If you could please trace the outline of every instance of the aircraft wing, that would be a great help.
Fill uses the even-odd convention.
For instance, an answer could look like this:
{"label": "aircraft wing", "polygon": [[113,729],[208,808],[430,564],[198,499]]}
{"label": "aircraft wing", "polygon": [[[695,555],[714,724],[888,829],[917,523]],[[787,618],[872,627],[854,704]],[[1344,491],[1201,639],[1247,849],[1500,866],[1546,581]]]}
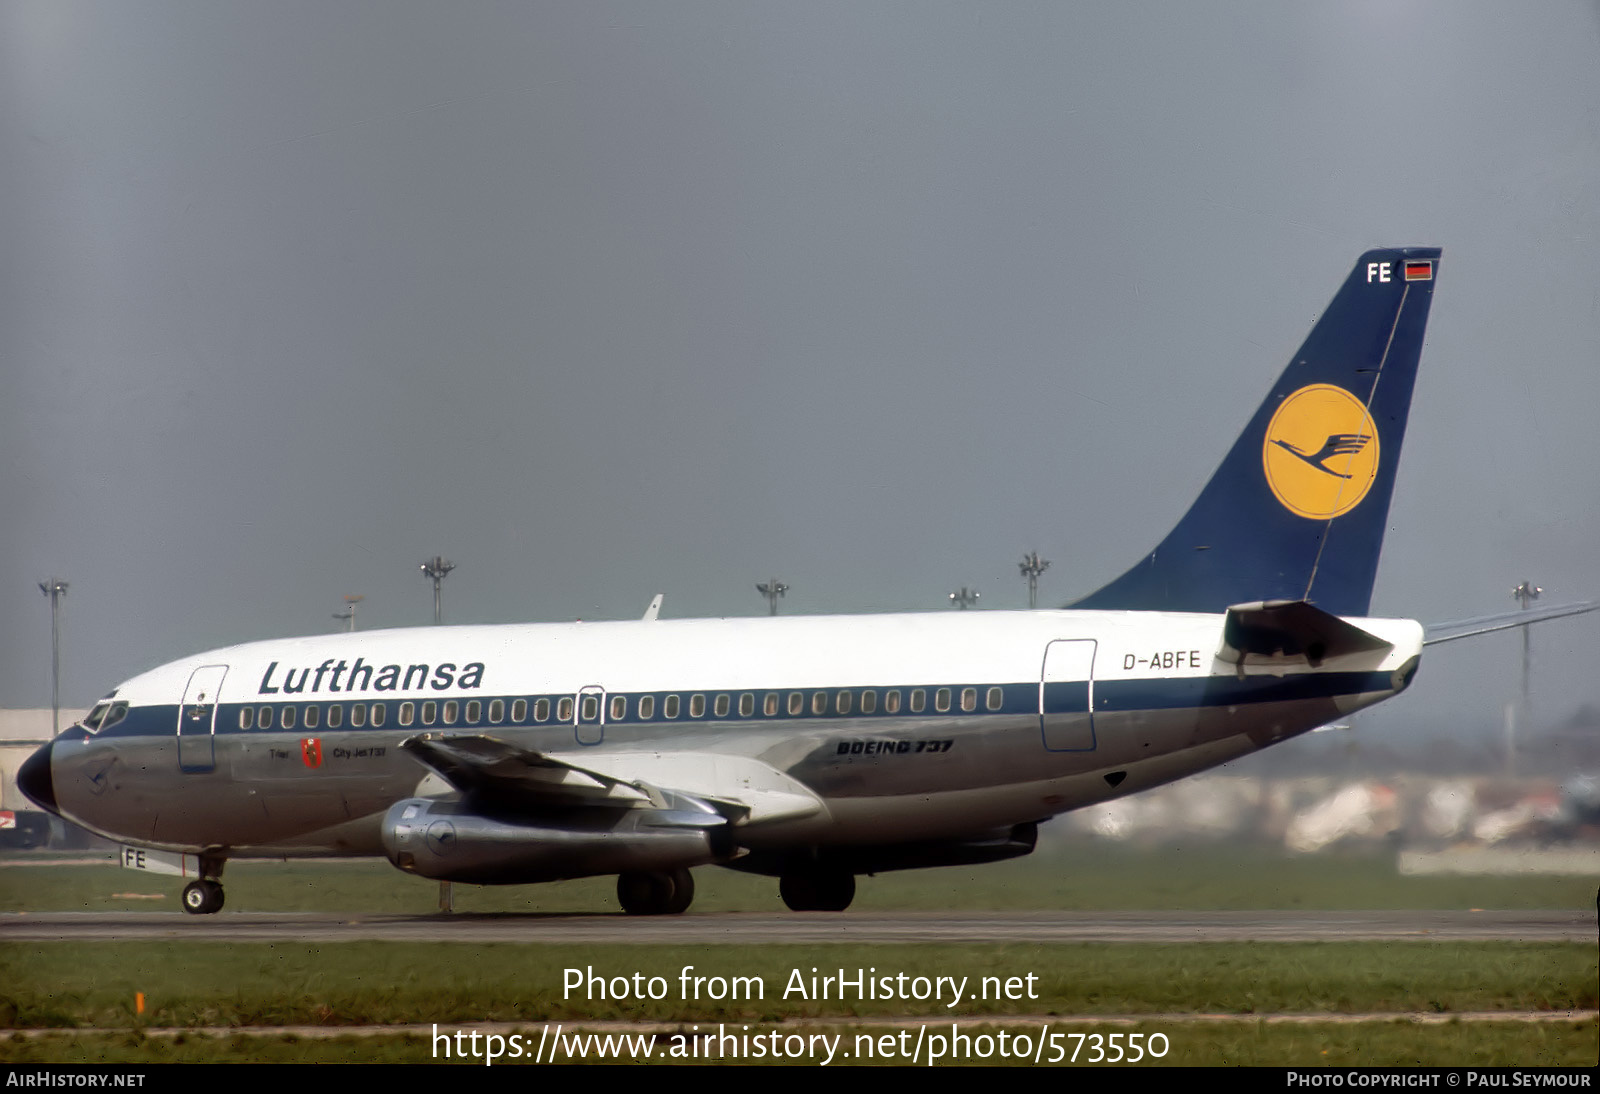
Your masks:
{"label": "aircraft wing", "polygon": [[582,755],[580,759],[528,749],[486,734],[422,734],[407,739],[400,745],[462,792],[487,794],[500,802],[535,810],[569,807],[669,807],[669,799],[681,794],[739,826],[802,817],[823,811],[823,801],[802,784],[758,759],[712,753],[684,752],[612,752]]}
{"label": "aircraft wing", "polygon": [[1522,610],[1458,621],[1424,625],[1424,645],[1430,645],[1588,612],[1600,609],[1600,599],[1543,608]]}

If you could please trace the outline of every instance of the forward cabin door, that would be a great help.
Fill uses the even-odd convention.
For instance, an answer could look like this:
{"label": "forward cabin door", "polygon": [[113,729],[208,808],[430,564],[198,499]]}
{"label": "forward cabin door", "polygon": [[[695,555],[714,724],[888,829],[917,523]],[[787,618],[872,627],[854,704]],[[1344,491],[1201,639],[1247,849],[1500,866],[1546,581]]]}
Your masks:
{"label": "forward cabin door", "polygon": [[179,709],[176,729],[180,769],[185,772],[204,773],[212,771],[215,765],[214,736],[220,689],[229,667],[225,665],[210,665],[195,669],[187,685]]}
{"label": "forward cabin door", "polygon": [[1045,749],[1051,751],[1093,751],[1096,747],[1093,717],[1093,667],[1097,645],[1096,640],[1057,640],[1047,643],[1042,664],[1039,692],[1039,706],[1041,733]]}

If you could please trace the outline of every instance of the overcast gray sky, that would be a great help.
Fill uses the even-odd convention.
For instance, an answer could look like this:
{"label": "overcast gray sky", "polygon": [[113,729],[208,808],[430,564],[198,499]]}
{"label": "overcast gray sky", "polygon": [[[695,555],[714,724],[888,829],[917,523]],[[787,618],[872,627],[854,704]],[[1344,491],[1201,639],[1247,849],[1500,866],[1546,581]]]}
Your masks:
{"label": "overcast gray sky", "polygon": [[[1373,245],[1441,245],[1445,251],[1373,612],[1436,621],[1511,609],[1510,587],[1527,576],[1563,600],[1600,594],[1600,18],[1587,3],[749,4],[84,3],[8,0],[0,25],[0,706],[49,705],[49,610],[35,583],[64,577],[63,704],[86,705],[130,674],[205,647],[331,629],[345,593],[361,593],[363,626],[411,626],[432,619],[421,560],[440,551],[459,564],[444,588],[447,622],[500,622],[635,617],[661,591],[670,617],[760,614],[757,580],[788,581],[787,613],[938,609],[964,583],[989,607],[1026,606],[1016,560],[1033,548],[1052,560],[1041,597],[1058,604],[1095,589],[1156,543],[1187,506],[1361,251]],[[1430,651],[1414,692],[1384,709],[1387,728],[1493,724],[1519,684],[1519,639],[1505,635]],[[1536,631],[1538,708],[1553,718],[1600,699],[1592,616]]]}

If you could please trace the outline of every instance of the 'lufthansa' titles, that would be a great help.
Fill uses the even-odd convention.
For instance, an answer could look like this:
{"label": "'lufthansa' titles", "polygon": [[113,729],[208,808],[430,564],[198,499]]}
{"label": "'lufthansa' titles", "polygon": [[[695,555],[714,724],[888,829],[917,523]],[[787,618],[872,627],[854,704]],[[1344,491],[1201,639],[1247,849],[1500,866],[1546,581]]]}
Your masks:
{"label": "'lufthansa' titles", "polygon": [[315,668],[284,668],[281,680],[274,682],[280,663],[274,660],[268,667],[257,690],[259,694],[331,693],[382,692],[428,688],[442,692],[451,688],[474,689],[480,688],[485,665],[477,661],[458,668],[454,663],[371,666],[358,657],[353,665],[341,660],[328,659]]}

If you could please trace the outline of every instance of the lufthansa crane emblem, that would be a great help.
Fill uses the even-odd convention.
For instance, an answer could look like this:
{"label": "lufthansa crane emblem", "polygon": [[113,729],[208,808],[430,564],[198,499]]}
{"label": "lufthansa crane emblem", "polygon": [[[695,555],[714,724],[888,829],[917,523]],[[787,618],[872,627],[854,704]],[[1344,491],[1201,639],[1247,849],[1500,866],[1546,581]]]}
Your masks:
{"label": "lufthansa crane emblem", "polygon": [[1377,430],[1363,403],[1348,391],[1331,384],[1315,384],[1300,389],[1286,398],[1269,422],[1263,442],[1263,471],[1274,496],[1291,512],[1308,519],[1329,519],[1350,511],[1366,497],[1379,468],[1380,446]]}

